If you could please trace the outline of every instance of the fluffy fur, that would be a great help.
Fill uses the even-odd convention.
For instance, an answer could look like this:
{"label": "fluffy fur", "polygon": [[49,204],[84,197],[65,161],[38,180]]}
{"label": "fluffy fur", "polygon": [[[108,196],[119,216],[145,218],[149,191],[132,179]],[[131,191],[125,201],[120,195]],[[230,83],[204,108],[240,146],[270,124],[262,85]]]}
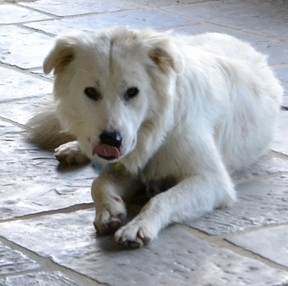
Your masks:
{"label": "fluffy fur", "polygon": [[[42,128],[55,124],[57,116],[63,129],[78,140],[61,146],[56,152],[59,159],[68,162],[74,161],[81,162],[87,158],[111,165],[93,182],[92,193],[96,206],[96,227],[99,233],[115,233],[115,241],[130,247],[139,247],[156,237],[160,230],[171,223],[196,218],[218,207],[229,206],[237,199],[231,177],[232,173],[249,165],[265,152],[271,142],[283,91],[268,65],[265,57],[248,44],[225,34],[209,33],[193,36],[183,36],[151,31],[137,31],[120,28],[92,33],[79,33],[61,36],[44,62],[44,71],[48,73],[54,70],[55,76],[54,90],[56,110],[44,117],[38,116],[31,135],[35,142],[63,138],[58,128]],[[92,154],[93,148],[98,142],[99,134],[104,130],[118,130],[123,136],[120,158],[111,163],[96,157]],[[134,219],[125,225],[126,209],[124,198],[139,180],[149,188],[164,191],[157,194],[148,202]],[[101,98],[96,102],[86,97],[83,91],[87,86],[95,86],[101,93]],[[138,87],[140,94],[127,102],[122,97],[129,86]],[[71,138],[65,135],[64,140]]]}

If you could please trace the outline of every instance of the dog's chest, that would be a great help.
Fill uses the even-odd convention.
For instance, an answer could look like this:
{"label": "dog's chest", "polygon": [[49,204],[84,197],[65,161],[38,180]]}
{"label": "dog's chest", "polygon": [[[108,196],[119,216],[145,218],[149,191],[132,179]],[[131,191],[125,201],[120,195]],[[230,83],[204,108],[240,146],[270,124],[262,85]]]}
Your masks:
{"label": "dog's chest", "polygon": [[145,177],[144,179],[144,183],[146,188],[146,193],[148,197],[152,197],[171,188],[177,184],[177,179],[174,177],[170,176],[168,177],[156,180],[145,181]]}

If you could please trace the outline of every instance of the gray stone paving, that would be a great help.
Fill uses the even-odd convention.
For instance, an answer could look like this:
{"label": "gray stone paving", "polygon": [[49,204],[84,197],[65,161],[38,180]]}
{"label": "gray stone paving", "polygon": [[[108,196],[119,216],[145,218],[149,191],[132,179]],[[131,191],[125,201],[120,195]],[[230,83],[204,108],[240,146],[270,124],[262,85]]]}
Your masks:
{"label": "gray stone paving", "polygon": [[[284,0],[216,0],[212,1],[198,0],[98,0],[58,1],[54,0],[18,1],[0,1],[0,286],[38,285],[42,286],[145,285],[157,285],[234,286],[250,285],[285,286],[288,282],[288,110],[282,110],[271,152],[250,168],[235,177],[239,196],[239,200],[232,209],[219,210],[200,219],[171,227],[161,233],[158,239],[147,247],[136,251],[122,250],[114,244],[112,237],[96,237],[92,223],[94,215],[90,194],[90,183],[97,173],[91,166],[73,169],[61,169],[50,152],[40,150],[24,141],[22,126],[39,106],[47,104],[52,93],[52,76],[44,76],[41,67],[43,59],[53,43],[53,37],[70,29],[82,29],[89,30],[118,25],[125,25],[133,27],[153,27],[161,30],[172,29],[176,32],[191,34],[206,32],[224,32],[248,41],[261,51],[269,55],[269,62],[287,90],[288,82],[288,2]],[[283,105],[288,107],[288,94],[286,90]]]}
{"label": "gray stone paving", "polygon": [[0,242],[0,277],[5,274],[17,273],[29,270],[32,270],[36,268],[39,268],[39,265],[34,261],[28,257],[18,251],[16,251],[7,246]]}
{"label": "gray stone paving", "polygon": [[79,285],[64,276],[62,275],[64,274],[58,273],[41,272],[39,273],[30,273],[22,275],[18,275],[7,277],[0,279],[0,286],[13,286],[17,285],[26,286],[30,286],[34,285],[41,286],[75,286]]}

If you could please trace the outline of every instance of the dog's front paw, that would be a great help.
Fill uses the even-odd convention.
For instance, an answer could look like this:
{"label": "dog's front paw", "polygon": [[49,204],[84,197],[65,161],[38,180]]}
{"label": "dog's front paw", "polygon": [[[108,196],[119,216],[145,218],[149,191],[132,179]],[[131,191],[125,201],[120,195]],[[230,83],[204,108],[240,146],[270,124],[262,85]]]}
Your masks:
{"label": "dog's front paw", "polygon": [[96,209],[96,218],[94,224],[96,230],[98,234],[103,235],[114,233],[120,227],[124,224],[126,219],[127,213],[124,203],[120,197],[117,201],[113,204],[106,205],[100,208]]}
{"label": "dog's front paw", "polygon": [[57,148],[55,150],[55,156],[57,159],[61,164],[70,165],[80,165],[88,162],[89,160],[82,152],[80,149],[79,144],[77,141],[72,141],[61,145]]}
{"label": "dog's front paw", "polygon": [[147,244],[153,239],[157,236],[158,231],[157,230],[151,223],[147,222],[144,221],[146,220],[137,219],[137,216],[136,218],[126,225],[120,228],[115,234],[115,238],[116,242],[125,247],[130,248],[138,248],[142,247]]}

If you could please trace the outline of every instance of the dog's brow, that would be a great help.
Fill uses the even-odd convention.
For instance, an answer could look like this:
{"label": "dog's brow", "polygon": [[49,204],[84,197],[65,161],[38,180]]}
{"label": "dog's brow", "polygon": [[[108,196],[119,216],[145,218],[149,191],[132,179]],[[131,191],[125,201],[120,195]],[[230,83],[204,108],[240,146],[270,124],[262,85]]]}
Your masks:
{"label": "dog's brow", "polygon": [[112,38],[110,41],[109,54],[109,74],[111,75],[113,72],[113,53],[112,55],[113,50],[113,46],[114,42]]}

